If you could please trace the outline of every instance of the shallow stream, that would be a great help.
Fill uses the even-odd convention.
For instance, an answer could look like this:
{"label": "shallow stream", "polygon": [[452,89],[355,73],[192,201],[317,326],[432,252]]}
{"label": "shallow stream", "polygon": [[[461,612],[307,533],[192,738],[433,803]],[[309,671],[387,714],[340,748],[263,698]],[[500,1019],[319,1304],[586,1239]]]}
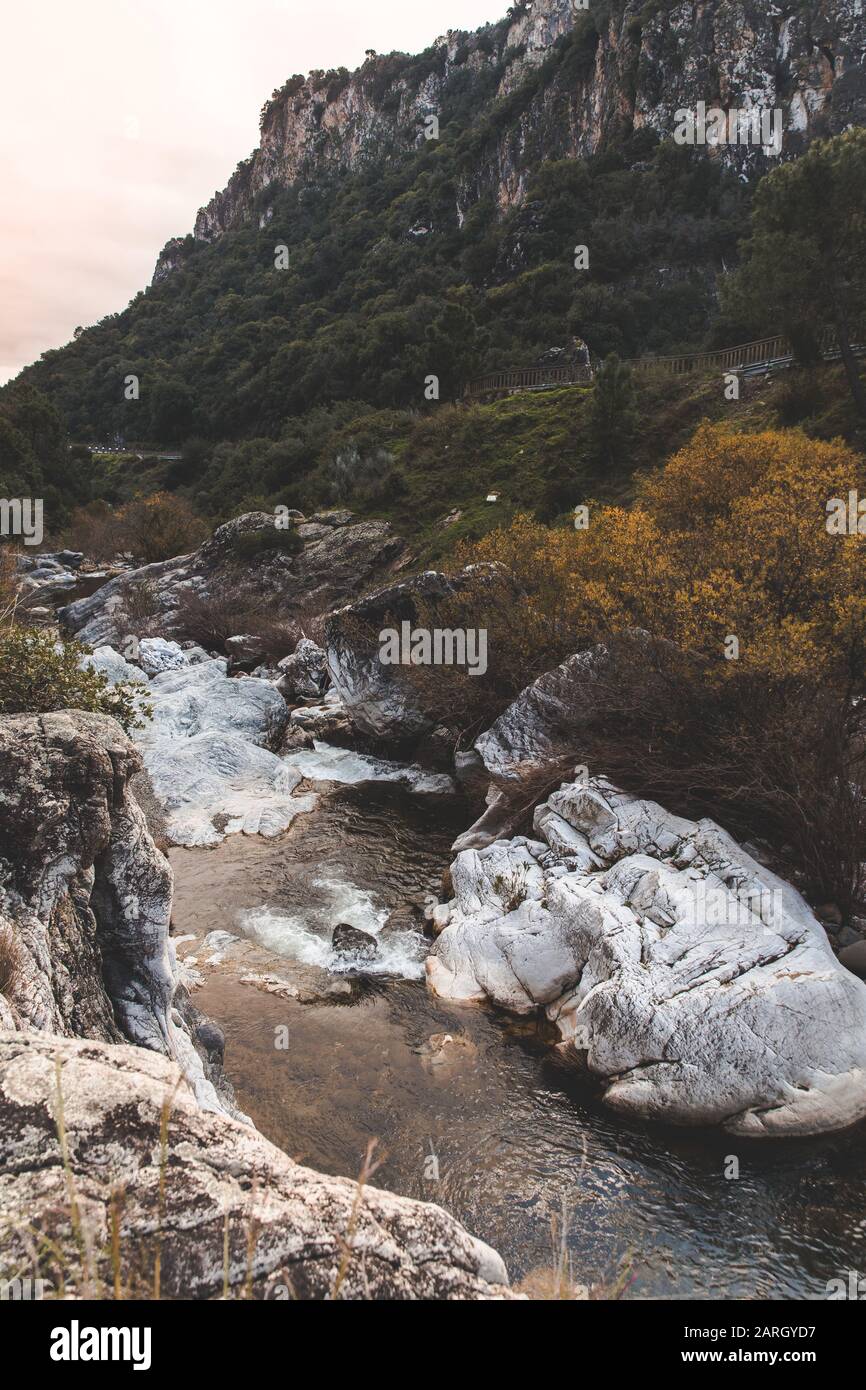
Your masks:
{"label": "shallow stream", "polygon": [[[385,933],[378,973],[357,976],[329,948],[332,928],[341,921],[378,933],[393,908],[438,891],[451,843],[468,821],[464,807],[440,797],[415,796],[396,784],[365,783],[322,792],[316,808],[276,841],[233,835],[215,850],[172,850],[176,881],[174,930],[202,976],[194,1002],[226,1032],[226,1070],[241,1106],[268,1137],[298,1160],[329,1174],[357,1175],[369,1139],[378,1139],[376,1184],[406,1195],[438,1202],[501,1252],[516,1283],[552,1267],[564,1219],[573,1280],[627,1298],[826,1298],[828,1280],[866,1271],[865,1132],[823,1141],[750,1144],[714,1133],[628,1125],[609,1114],[558,1062],[535,1028],[479,1010],[444,1006],[427,994],[422,976],[425,940],[409,927]],[[265,948],[272,971],[299,993],[289,999],[243,982],[244,969],[201,943],[216,930],[232,932]],[[739,1178],[728,1177],[731,1156],[739,1160]]]}

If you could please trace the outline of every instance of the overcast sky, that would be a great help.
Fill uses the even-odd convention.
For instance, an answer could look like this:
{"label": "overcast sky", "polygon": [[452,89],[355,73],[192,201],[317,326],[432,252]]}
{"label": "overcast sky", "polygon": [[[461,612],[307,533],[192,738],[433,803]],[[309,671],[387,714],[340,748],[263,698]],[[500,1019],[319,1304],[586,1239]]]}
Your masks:
{"label": "overcast sky", "polygon": [[75,329],[121,309],[150,281],[156,257],[169,237],[191,231],[196,212],[257,144],[259,108],[292,73],[361,64],[365,49],[420,51],[449,28],[472,29],[503,16],[509,0],[41,0],[27,5],[19,0],[4,13],[0,81],[0,384],[48,348],[65,344]]}

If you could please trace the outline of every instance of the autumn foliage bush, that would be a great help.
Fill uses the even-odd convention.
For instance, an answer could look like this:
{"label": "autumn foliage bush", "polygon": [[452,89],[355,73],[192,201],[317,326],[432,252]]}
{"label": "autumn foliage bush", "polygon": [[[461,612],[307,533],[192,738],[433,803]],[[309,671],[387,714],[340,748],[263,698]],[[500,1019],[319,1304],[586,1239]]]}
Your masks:
{"label": "autumn foliage bush", "polygon": [[[599,642],[607,644],[611,658],[575,698],[575,755],[636,791],[666,799],[673,809],[716,815],[735,831],[768,839],[793,873],[803,872],[813,891],[850,909],[865,899],[861,871],[866,830],[862,767],[866,735],[861,707],[866,675],[866,536],[828,531],[828,503],[855,492],[866,499],[866,461],[842,442],[819,443],[796,431],[742,434],[705,424],[663,470],[641,482],[634,507],[590,506],[587,529],[550,529],[525,516],[459,553],[459,562],[479,564],[476,601],[464,592],[460,607],[488,630],[489,674],[481,679],[450,668],[408,675],[424,685],[438,716],[466,708],[468,736],[523,685],[566,655]],[[498,598],[480,578],[490,565],[504,577]]]}
{"label": "autumn foliage bush", "polygon": [[[524,587],[529,620],[572,647],[636,626],[706,656],[717,681],[739,681],[746,672],[781,681],[819,675],[834,682],[863,681],[866,596],[864,537],[827,532],[827,502],[856,491],[866,498],[866,461],[842,443],[819,443],[797,432],[735,433],[706,424],[661,472],[642,483],[634,508],[592,507],[587,529],[551,531],[527,518],[518,518],[509,530],[491,534],[472,548],[472,559],[502,563]],[[726,659],[730,637],[738,639],[738,658]]]}
{"label": "autumn foliage bush", "polygon": [[93,503],[74,512],[66,535],[67,542],[96,560],[109,560],[120,554],[130,553],[137,562],[144,564],[170,559],[196,549],[208,536],[209,528],[182,497],[168,492],[159,492],[134,499],[123,507],[113,511],[105,502]]}

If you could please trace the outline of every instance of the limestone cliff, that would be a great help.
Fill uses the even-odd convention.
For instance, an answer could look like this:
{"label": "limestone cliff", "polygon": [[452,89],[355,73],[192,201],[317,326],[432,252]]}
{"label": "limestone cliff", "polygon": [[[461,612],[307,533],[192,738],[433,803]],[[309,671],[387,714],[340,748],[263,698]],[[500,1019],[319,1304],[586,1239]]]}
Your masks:
{"label": "limestone cliff", "polygon": [[[737,0],[592,0],[587,10],[576,0],[538,0],[513,5],[508,18],[471,34],[451,30],[416,59],[402,54],[369,57],[360,69],[294,77],[273,95],[262,110],[260,145],[195,219],[195,239],[212,242],[229,229],[255,219],[264,227],[272,214],[268,195],[299,180],[313,184],[330,175],[357,171],[403,154],[424,143],[427,118],[436,116],[443,139],[472,130],[472,157],[457,179],[457,216],[461,221],[478,198],[492,193],[503,209],[522,202],[528,176],[542,159],[582,156],[598,151],[610,138],[647,128],[666,136],[673,134],[677,109],[694,109],[699,101],[726,109],[778,108],[781,112],[784,154],[797,154],[809,139],[866,120],[866,14],[859,0],[781,0],[776,4]],[[740,167],[766,168],[767,156],[759,147],[726,146],[717,153]],[[162,279],[183,261],[184,243],[173,238],[161,255],[154,279]]]}

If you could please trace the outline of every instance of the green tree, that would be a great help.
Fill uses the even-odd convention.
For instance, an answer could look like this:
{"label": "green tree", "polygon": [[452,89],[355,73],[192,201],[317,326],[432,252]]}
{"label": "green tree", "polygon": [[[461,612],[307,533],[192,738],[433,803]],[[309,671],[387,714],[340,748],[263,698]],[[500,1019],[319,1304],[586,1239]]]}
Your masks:
{"label": "green tree", "polygon": [[835,331],[852,396],[859,413],[866,417],[866,393],[851,346],[866,311],[866,129],[855,128],[827,141],[816,142],[801,159],[782,165],[762,180],[755,194],[751,230],[742,266],[723,289],[723,305],[757,332],[784,330],[802,362],[816,359],[818,330],[829,327]]}
{"label": "green tree", "polygon": [[612,468],[621,465],[635,435],[638,419],[635,392],[630,368],[614,353],[609,355],[597,374],[588,416],[590,450],[595,460]]}

